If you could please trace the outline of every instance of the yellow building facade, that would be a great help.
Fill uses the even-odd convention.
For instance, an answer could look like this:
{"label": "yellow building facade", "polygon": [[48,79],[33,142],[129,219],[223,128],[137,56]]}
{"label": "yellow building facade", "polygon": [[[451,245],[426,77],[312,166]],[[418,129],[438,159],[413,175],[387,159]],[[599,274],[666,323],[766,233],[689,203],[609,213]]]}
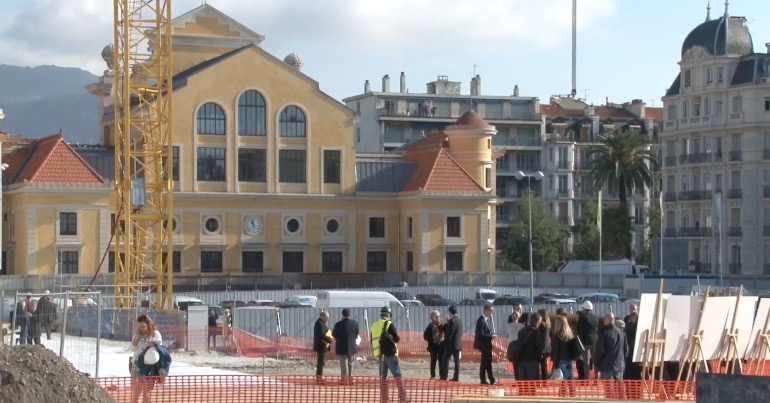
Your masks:
{"label": "yellow building facade", "polygon": [[[174,181],[174,272],[185,274],[365,273],[423,271],[432,272],[451,271],[484,272],[494,269],[494,167],[490,141],[496,131],[472,111],[443,133],[434,133],[391,154],[356,155],[354,129],[355,112],[321,91],[317,82],[301,72],[302,60],[294,53],[280,60],[259,47],[265,38],[206,4],[175,19],[173,41],[174,86],[173,113]],[[87,89],[100,99],[102,146],[76,149],[61,141],[43,158],[35,141],[8,152],[6,157],[21,167],[5,174],[5,210],[11,222],[6,227],[7,274],[94,273],[105,255],[103,271],[112,271],[115,257],[111,252],[114,164],[110,146],[114,144],[110,98],[111,70]],[[35,169],[80,173],[69,176],[32,177],[23,172]],[[110,47],[102,53],[109,65]]]}

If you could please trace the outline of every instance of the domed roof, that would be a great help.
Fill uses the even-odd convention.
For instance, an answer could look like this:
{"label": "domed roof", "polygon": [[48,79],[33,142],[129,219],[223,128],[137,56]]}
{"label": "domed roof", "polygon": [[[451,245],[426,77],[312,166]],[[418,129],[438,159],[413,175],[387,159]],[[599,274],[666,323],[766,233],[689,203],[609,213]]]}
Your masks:
{"label": "domed roof", "polygon": [[284,60],[285,63],[293,65],[297,64],[301,64],[303,63],[301,58],[295,53],[291,53],[285,57]]}
{"label": "domed roof", "polygon": [[114,51],[114,47],[112,43],[110,43],[104,47],[101,53],[101,56],[105,63],[107,64],[108,68],[112,69],[113,63]]}
{"label": "domed roof", "polygon": [[726,25],[724,16],[718,19],[706,21],[695,28],[688,34],[683,43],[680,56],[684,56],[687,51],[695,46],[700,46],[708,50],[710,54],[716,56],[728,54],[741,55],[741,56],[753,53],[753,42],[747,26],[745,24],[745,18],[741,17],[729,17]]}
{"label": "domed roof", "polygon": [[461,116],[452,126],[464,126],[483,127],[490,126],[478,113],[471,109]]}

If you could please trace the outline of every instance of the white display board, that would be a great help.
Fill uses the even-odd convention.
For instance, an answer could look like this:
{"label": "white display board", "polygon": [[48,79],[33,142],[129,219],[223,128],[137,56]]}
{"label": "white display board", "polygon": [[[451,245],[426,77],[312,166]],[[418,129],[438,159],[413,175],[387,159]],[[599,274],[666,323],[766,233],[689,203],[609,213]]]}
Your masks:
{"label": "white display board", "polygon": [[705,359],[708,360],[718,359],[721,351],[722,341],[731,323],[733,312],[735,310],[736,296],[719,296],[717,297],[708,297],[705,301],[702,312],[703,318],[700,322],[700,330],[703,330],[702,349]]}
{"label": "white display board", "polygon": [[[636,337],[636,344],[633,348],[633,362],[641,362],[644,354],[644,349],[650,329],[652,328],[658,293],[654,294],[642,294],[639,305],[639,313]],[[661,333],[664,328],[664,318],[668,299],[672,294],[662,294],[661,308],[659,314],[657,328]],[[660,333],[653,336],[660,337]]]}
{"label": "white display board", "polygon": [[665,361],[679,361],[683,356],[687,350],[692,335],[698,326],[703,300],[703,296],[689,296],[673,295],[668,298],[664,317],[665,339],[664,357]]}
{"label": "white display board", "polygon": [[[764,298],[759,301],[758,307],[753,324],[752,330],[748,339],[748,347],[744,356],[745,359],[753,358],[754,350],[757,344],[758,335],[770,331],[770,328],[766,328],[767,318],[770,313],[770,298]],[[770,356],[766,356],[765,359],[770,359]]]}
{"label": "white display board", "polygon": [[202,305],[200,306],[188,306],[187,315],[187,329],[188,333],[187,340],[187,351],[208,351],[208,306]]}
{"label": "white display board", "polygon": [[[734,332],[738,333],[737,342],[737,353],[738,357],[744,357],[749,348],[751,337],[750,337],[754,322],[758,297],[754,296],[741,296],[735,312],[735,325]],[[728,322],[728,328],[731,323],[733,322]]]}

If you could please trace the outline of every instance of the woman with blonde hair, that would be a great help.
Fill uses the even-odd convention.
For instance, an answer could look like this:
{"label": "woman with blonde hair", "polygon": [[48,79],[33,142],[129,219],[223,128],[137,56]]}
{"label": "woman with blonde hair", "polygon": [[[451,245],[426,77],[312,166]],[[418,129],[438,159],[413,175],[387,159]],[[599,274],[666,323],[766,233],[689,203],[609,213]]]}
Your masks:
{"label": "woman with blonde hair", "polygon": [[554,370],[558,369],[562,371],[563,379],[568,380],[573,379],[572,365],[577,353],[575,344],[579,341],[572,331],[566,317],[562,316],[557,316],[554,321],[554,327],[552,345],[552,357],[554,365]]}
{"label": "woman with blonde hair", "polygon": [[162,343],[162,338],[152,319],[143,313],[137,319],[131,344],[133,350],[133,354],[129,360],[129,367],[131,375],[132,396],[131,403],[138,403],[140,393],[143,402],[148,403],[150,400],[150,393],[154,387],[155,379],[150,377],[145,373],[140,370],[139,360],[148,349],[156,347]]}

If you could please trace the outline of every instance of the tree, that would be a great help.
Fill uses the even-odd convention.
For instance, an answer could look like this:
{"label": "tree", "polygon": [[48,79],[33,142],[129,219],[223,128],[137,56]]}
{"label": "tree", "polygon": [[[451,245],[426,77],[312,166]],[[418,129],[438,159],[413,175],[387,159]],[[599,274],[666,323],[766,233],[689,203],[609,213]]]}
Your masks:
{"label": "tree", "polygon": [[661,235],[660,234],[662,224],[661,219],[662,218],[661,213],[660,205],[653,202],[647,209],[647,214],[648,222],[646,226],[647,232],[644,248],[642,255],[636,260],[651,267],[652,260],[652,256],[651,252],[653,240],[659,240]]}
{"label": "tree", "polygon": [[[611,206],[602,209],[602,259],[607,260],[624,257],[626,245],[631,242],[632,223],[630,217],[626,214],[626,210],[619,206]],[[579,241],[573,247],[573,258],[577,260],[599,260],[599,233],[597,225],[597,202],[589,201],[582,204],[582,216],[576,220],[572,232],[578,235]]]}
{"label": "tree", "polygon": [[[563,245],[564,235],[553,213],[539,197],[532,196],[532,235],[534,240],[533,247],[533,268],[537,271],[543,271],[558,261]],[[513,266],[525,270],[529,270],[529,245],[528,241],[529,231],[529,193],[524,193],[521,199],[517,204],[517,219],[515,224],[511,227],[507,243],[504,248],[504,254]]]}
{"label": "tree", "polygon": [[[651,168],[656,169],[659,164],[657,156],[651,149],[651,143],[649,137],[637,131],[629,130],[614,130],[597,137],[598,144],[590,149],[591,158],[587,165],[590,170],[594,187],[600,189],[606,186],[609,189],[617,191],[620,202],[620,206],[627,214],[628,208],[628,195],[635,191],[652,185],[652,179]],[[628,259],[632,258],[631,239],[629,235],[624,254]]]}

